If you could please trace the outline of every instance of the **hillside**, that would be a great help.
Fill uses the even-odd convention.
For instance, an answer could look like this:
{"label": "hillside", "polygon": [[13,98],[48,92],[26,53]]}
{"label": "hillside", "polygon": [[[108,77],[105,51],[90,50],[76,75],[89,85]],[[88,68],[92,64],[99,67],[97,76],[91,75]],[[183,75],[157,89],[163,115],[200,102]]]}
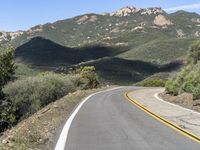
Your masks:
{"label": "hillside", "polygon": [[28,64],[37,66],[52,67],[60,66],[65,65],[73,65],[78,63],[110,56],[111,57],[123,52],[124,51],[119,48],[121,47],[108,47],[100,45],[95,45],[79,48],[73,48],[65,47],[47,39],[45,39],[41,37],[37,37],[33,38],[28,42],[23,45],[16,48],[16,52],[15,54],[17,58]]}
{"label": "hillside", "polygon": [[70,48],[62,46],[49,40],[45,39],[41,37],[35,37],[25,44],[17,48],[15,55],[18,62],[23,63],[30,65],[35,68],[46,69],[52,69],[58,72],[67,72],[71,68],[75,68],[78,66],[95,66],[100,76],[104,81],[108,81],[112,83],[119,84],[126,84],[129,82],[133,83],[142,80],[151,75],[161,72],[169,72],[180,68],[181,64],[180,62],[174,62],[169,64],[161,65],[154,64],[149,62],[145,62],[140,60],[129,60],[117,57],[115,57],[119,54],[124,52],[123,47],[107,47],[99,45],[80,48]]}
{"label": "hillside", "polygon": [[[4,37],[4,40],[0,40],[1,44],[10,43],[16,47],[16,54],[17,60],[33,65],[40,68],[43,67],[47,68],[64,66],[69,67],[72,65],[77,65],[81,63],[90,64],[96,63],[108,66],[115,63],[116,59],[131,62],[140,61],[155,64],[163,65],[180,60],[184,60],[187,53],[187,49],[189,45],[200,37],[200,15],[183,11],[179,11],[171,14],[168,14],[160,8],[149,8],[143,9],[129,6],[112,13],[94,14],[86,14],[68,19],[58,21],[53,23],[49,23],[42,25],[38,25],[26,31],[18,31],[13,37],[11,33],[4,33],[0,38]],[[130,71],[124,72],[118,68],[123,65],[119,64],[120,65],[111,68],[114,73],[115,69],[123,75]],[[109,57],[109,63],[98,63],[105,61],[105,57]],[[104,72],[108,69],[104,68],[100,72]],[[126,62],[124,68],[129,68]],[[130,68],[134,71],[134,67]]]}

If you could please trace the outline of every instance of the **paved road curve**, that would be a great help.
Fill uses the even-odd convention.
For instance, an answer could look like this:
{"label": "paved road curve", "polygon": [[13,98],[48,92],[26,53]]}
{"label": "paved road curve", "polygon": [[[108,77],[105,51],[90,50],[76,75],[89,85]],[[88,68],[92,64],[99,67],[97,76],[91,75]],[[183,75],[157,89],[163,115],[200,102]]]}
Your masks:
{"label": "paved road curve", "polygon": [[136,88],[123,88],[97,94],[92,97],[83,105],[74,119],[71,125],[66,143],[65,149],[68,150],[200,150],[200,144],[194,141],[193,141],[165,125],[151,117],[147,114],[139,109],[128,101],[124,96],[124,92],[131,90],[136,90]]}

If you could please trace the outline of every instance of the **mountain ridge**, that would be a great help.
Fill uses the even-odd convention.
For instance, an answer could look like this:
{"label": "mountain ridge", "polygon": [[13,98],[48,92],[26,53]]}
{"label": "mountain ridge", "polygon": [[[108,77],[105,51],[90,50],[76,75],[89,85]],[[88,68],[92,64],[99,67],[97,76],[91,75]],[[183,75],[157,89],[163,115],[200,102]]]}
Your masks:
{"label": "mountain ridge", "polygon": [[[97,19],[95,15],[106,16],[124,17],[129,17],[127,16],[135,15],[139,13],[141,15],[171,15],[167,13],[164,10],[159,7],[142,8],[138,8],[134,6],[125,6],[127,7],[123,7],[116,11],[110,13],[106,13],[98,14],[92,13],[90,14],[94,14],[92,19],[90,18],[92,22],[95,22]],[[70,18],[65,19],[56,21],[52,23],[48,23],[36,25],[32,27],[27,30],[22,30],[10,32],[2,31],[0,31],[0,44],[11,41],[12,40],[19,36],[20,36],[26,32],[30,34],[31,33],[38,32],[42,31],[42,27],[45,26],[50,26],[50,28],[54,29],[54,28],[53,24],[68,20],[70,20],[76,18],[80,16],[82,16],[84,17],[83,20],[85,19],[86,21],[88,18],[86,13],[85,15],[81,15]],[[179,11],[170,14],[180,13],[181,12],[190,13],[188,12],[181,10]],[[199,14],[195,13],[191,13],[192,14],[200,16]],[[79,19],[80,21],[82,20],[80,19]],[[200,23],[199,20],[198,23]]]}
{"label": "mountain ridge", "polygon": [[[37,25],[24,32],[19,34],[9,42],[16,48],[28,42],[33,38],[38,36],[43,37],[61,45],[67,47],[75,48],[79,47],[83,47],[89,45],[104,45],[110,47],[114,47],[118,46],[125,47],[125,51],[129,51],[129,56],[121,54],[118,56],[124,58],[131,60],[135,58],[139,53],[139,49],[144,49],[145,53],[149,50],[152,50],[148,52],[153,56],[151,62],[164,63],[168,63],[171,61],[175,61],[173,57],[182,58],[186,54],[186,50],[189,45],[187,44],[182,44],[179,46],[174,46],[177,44],[172,41],[177,41],[178,44],[185,40],[192,41],[198,39],[200,36],[200,15],[193,13],[189,13],[185,11],[177,11],[176,13],[168,14],[160,8],[156,7],[152,8],[147,8],[145,9],[128,6],[118,10],[116,12],[105,15],[90,13],[92,14],[86,14],[63,20],[60,20],[53,23],[47,23],[43,25]],[[164,60],[164,58],[160,60],[155,53],[157,50],[157,52],[165,50],[166,48],[170,51],[174,51],[174,48],[181,52],[174,55],[171,60]],[[172,44],[165,47],[166,43],[164,46],[159,44],[164,42]],[[155,47],[155,45],[160,45],[159,47]],[[149,13],[143,13],[144,11]],[[119,14],[125,14],[125,16]],[[116,16],[117,13],[120,16]],[[128,14],[133,14],[131,15],[126,15]],[[154,50],[151,48],[154,47]]]}
{"label": "mountain ridge", "polygon": [[[131,62],[140,61],[158,65],[163,65],[178,61],[183,61],[187,54],[187,49],[192,42],[199,39],[200,35],[200,15],[183,11],[177,11],[176,13],[168,14],[160,8],[153,8],[141,9],[133,7],[126,7],[109,14],[96,14],[92,13],[80,15],[69,19],[61,20],[51,23],[47,23],[43,25],[37,25],[24,32],[9,42],[8,43],[13,45],[16,49],[16,58],[25,63],[34,64],[34,67],[39,67],[43,66],[51,68],[52,66],[57,67],[64,66],[69,67],[83,64],[92,65],[96,65],[96,62],[101,65],[108,63],[116,62],[118,65],[120,61],[123,65],[129,65],[126,61]],[[132,71],[124,71],[124,77],[126,73],[130,74],[135,74],[134,67]],[[102,73],[109,69],[108,68],[104,68],[98,66]],[[115,65],[111,66],[111,68],[116,74]],[[101,45],[101,47],[93,48],[97,45]],[[37,42],[33,42],[35,38],[39,41]],[[109,57],[109,59],[105,61],[105,57]],[[153,74],[148,74],[144,76],[146,77]],[[57,44],[52,46],[52,42]],[[178,70],[175,66],[174,71]],[[44,39],[49,40],[47,43]],[[124,66],[124,68],[128,68],[128,66]],[[118,70],[123,72],[121,68]],[[144,65],[144,62],[139,64]],[[41,61],[36,62],[37,59]],[[49,54],[48,51],[52,51]],[[71,61],[77,59],[77,61]]]}

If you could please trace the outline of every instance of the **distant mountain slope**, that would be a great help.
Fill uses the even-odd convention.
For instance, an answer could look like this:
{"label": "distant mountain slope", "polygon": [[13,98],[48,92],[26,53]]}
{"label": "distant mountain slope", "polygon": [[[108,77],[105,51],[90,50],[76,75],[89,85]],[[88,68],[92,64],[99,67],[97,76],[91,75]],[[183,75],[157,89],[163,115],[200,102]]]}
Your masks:
{"label": "distant mountain slope", "polygon": [[[184,38],[180,39],[176,38],[152,38],[152,40],[146,41],[146,43],[134,47],[130,50],[119,55],[118,57],[130,60],[141,60],[157,64],[162,64],[169,63],[173,61],[179,60],[183,60],[185,57],[187,53],[187,50],[190,44],[197,39],[191,38]],[[148,35],[145,35],[147,36],[143,38],[148,38]],[[150,34],[149,37],[150,39]]]}
{"label": "distant mountain slope", "polygon": [[[180,60],[184,60],[189,46],[192,42],[200,38],[200,15],[183,11],[178,11],[172,14],[168,14],[160,8],[149,8],[143,9],[129,6],[112,13],[94,14],[86,14],[52,23],[48,23],[43,25],[38,25],[26,31],[22,31],[14,33],[0,32],[0,43],[5,44],[10,43],[16,47],[16,57],[23,62],[39,67],[55,67],[64,66],[69,67],[74,65],[85,64],[95,65],[107,77],[113,75],[118,71],[117,79],[122,78],[119,80],[129,80],[129,77],[136,78],[142,78],[157,72],[147,73],[143,73],[139,72],[133,73],[135,70],[135,62],[138,61],[145,62],[149,64],[156,64],[163,65]],[[140,67],[146,70],[144,66],[143,62]],[[129,64],[130,63],[132,67],[128,68]],[[131,69],[133,72],[127,72]],[[110,65],[110,69],[106,67]],[[127,60],[129,63],[125,63]]]}
{"label": "distant mountain slope", "polygon": [[27,63],[30,64],[37,66],[43,66],[50,67],[62,65],[71,65],[87,61],[109,56],[111,57],[123,52],[124,51],[119,48],[121,47],[112,48],[99,45],[95,45],[86,47],[78,48],[70,48],[62,46],[58,44],[47,39],[45,39],[41,37],[35,37],[25,44],[17,48],[16,51],[15,55],[17,59]]}
{"label": "distant mountain slope", "polygon": [[[142,9],[129,6],[112,13],[96,14],[87,14],[68,19],[42,25],[38,25],[26,31],[21,31],[16,33],[17,36],[12,36],[9,41],[16,47],[23,45],[31,39],[35,37],[40,36],[67,47],[82,47],[86,45],[97,45],[101,44],[108,47],[121,46],[129,47],[129,52],[120,55],[119,57],[131,60],[140,59],[147,61],[161,63],[168,63],[176,58],[180,59],[184,57],[186,53],[186,50],[190,43],[200,37],[200,15],[183,11],[179,11],[171,14],[168,14],[160,8],[152,8]],[[173,57],[169,56],[160,58],[161,54],[157,55],[156,52],[160,53],[164,52],[166,54],[177,54]],[[151,55],[146,57],[146,54]],[[169,42],[171,44],[165,44]]]}
{"label": "distant mountain slope", "polygon": [[129,60],[118,58],[113,57],[111,58],[104,58],[89,62],[83,63],[85,64],[79,64],[82,66],[87,66],[87,65],[91,66],[95,66],[101,78],[112,83],[118,84],[122,84],[123,85],[128,83],[128,84],[140,81],[154,74],[162,72],[168,72],[173,71],[179,69],[182,65],[182,63],[178,62],[174,62],[169,64],[161,65],[157,65],[147,62],[136,60]]}

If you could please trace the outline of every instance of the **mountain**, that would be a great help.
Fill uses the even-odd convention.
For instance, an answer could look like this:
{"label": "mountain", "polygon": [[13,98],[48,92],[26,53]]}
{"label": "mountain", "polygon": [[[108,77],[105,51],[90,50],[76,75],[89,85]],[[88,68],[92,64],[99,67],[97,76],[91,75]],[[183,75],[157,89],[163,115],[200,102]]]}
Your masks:
{"label": "mountain", "polygon": [[[168,63],[177,59],[181,59],[185,56],[187,48],[191,42],[199,38],[200,36],[200,15],[183,11],[179,11],[171,14],[168,14],[160,8],[145,8],[147,9],[136,8],[132,6],[129,6],[112,13],[94,14],[87,14],[68,19],[42,25],[38,25],[26,31],[17,32],[17,36],[10,38],[6,38],[16,47],[24,44],[34,37],[40,36],[67,47],[82,47],[86,45],[96,45],[100,44],[112,47],[113,46],[124,46],[129,48],[126,53],[118,55],[119,57],[131,60],[140,59],[147,61],[159,63]],[[160,53],[170,54],[166,57],[162,57]],[[148,54],[148,56],[144,58],[144,54]]]}
{"label": "mountain", "polygon": [[[183,61],[186,55],[189,45],[200,37],[200,16],[199,14],[183,11],[179,11],[169,14],[160,8],[137,8],[133,6],[128,6],[111,13],[93,14],[86,14],[67,19],[33,27],[26,31],[20,31],[12,33],[1,32],[0,41],[1,44],[10,43],[16,48],[16,55],[17,59],[23,62],[31,64],[35,66],[56,67],[64,65],[68,67],[72,65],[86,64],[90,64],[98,62],[98,64],[107,65],[101,62],[108,61],[109,64],[118,60],[123,64],[121,60],[130,62],[139,61],[157,65],[163,65],[178,61]],[[118,66],[112,66],[113,71],[116,67]],[[124,68],[128,68],[125,65]],[[14,34],[15,36],[10,36]]]}

